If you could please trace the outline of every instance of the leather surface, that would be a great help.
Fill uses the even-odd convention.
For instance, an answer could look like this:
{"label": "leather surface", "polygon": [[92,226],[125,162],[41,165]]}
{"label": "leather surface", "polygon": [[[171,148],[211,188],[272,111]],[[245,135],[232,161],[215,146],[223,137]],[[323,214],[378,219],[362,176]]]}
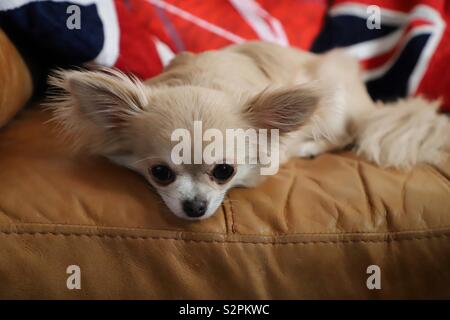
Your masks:
{"label": "leather surface", "polygon": [[4,32],[0,28],[0,127],[6,124],[25,104],[31,96],[33,87],[30,73],[21,56]]}
{"label": "leather surface", "polygon": [[[450,160],[438,168],[422,165],[409,172],[378,168],[350,153],[326,154],[312,160],[294,159],[257,188],[232,190],[219,210],[211,219],[194,223],[178,219],[167,210],[159,198],[141,177],[102,158],[91,158],[72,152],[67,141],[61,141],[48,113],[37,108],[23,113],[8,126],[0,130],[0,298],[170,298],[229,299],[252,298],[296,299],[301,298],[450,298]],[[74,264],[81,267],[81,290],[68,290],[66,268]],[[381,290],[369,290],[366,285],[368,266],[374,264],[381,268]]]}

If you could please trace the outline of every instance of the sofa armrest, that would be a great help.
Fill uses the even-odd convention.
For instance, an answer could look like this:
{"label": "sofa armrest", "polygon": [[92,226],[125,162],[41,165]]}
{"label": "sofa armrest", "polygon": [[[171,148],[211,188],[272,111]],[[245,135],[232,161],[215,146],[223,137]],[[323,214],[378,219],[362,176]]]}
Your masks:
{"label": "sofa armrest", "polygon": [[4,126],[26,103],[31,96],[33,91],[33,87],[31,75],[25,63],[17,49],[4,32],[0,28],[0,114],[0,127]]}

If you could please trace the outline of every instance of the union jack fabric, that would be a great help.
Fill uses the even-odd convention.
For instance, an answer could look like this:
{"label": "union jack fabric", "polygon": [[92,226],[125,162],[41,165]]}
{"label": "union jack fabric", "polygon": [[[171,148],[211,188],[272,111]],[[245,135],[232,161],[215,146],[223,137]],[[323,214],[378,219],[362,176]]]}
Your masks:
{"label": "union jack fabric", "polygon": [[[445,110],[450,110],[450,38],[449,34],[450,12],[450,1],[440,0],[357,0],[353,1],[337,0],[333,1],[317,0],[103,0],[0,0],[0,26],[14,39],[20,38],[35,50],[63,65],[77,65],[92,61],[107,66],[113,66],[146,79],[159,73],[175,54],[185,50],[199,52],[249,40],[258,39],[297,47],[315,52],[322,52],[337,47],[343,47],[360,60],[369,92],[374,99],[388,100],[409,95],[424,95],[430,98],[443,98]],[[68,28],[68,21],[74,18],[78,13],[79,25],[75,28]],[[379,17],[379,25],[368,25],[375,14]],[[72,10],[74,5],[79,10]]]}

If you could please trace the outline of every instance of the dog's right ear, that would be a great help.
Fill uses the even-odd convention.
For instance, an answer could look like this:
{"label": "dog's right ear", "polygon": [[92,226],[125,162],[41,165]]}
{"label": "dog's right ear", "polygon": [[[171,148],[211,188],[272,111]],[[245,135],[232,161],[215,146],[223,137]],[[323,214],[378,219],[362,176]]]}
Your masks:
{"label": "dog's right ear", "polygon": [[148,104],[148,89],[139,80],[128,76],[116,70],[103,68],[91,71],[69,70],[61,70],[54,73],[49,79],[52,91],[46,105],[54,112],[54,118],[63,128],[65,132],[73,136],[79,141],[90,136],[98,141],[106,141],[112,136],[116,140],[131,118],[141,113]]}
{"label": "dog's right ear", "polygon": [[129,117],[141,112],[148,102],[146,93],[143,85],[136,79],[128,76],[114,69],[108,69],[104,68],[93,71],[58,71],[49,79],[49,83],[58,90],[57,94],[61,94],[63,98],[71,100],[73,107],[84,116],[97,124],[109,128],[120,127]]}

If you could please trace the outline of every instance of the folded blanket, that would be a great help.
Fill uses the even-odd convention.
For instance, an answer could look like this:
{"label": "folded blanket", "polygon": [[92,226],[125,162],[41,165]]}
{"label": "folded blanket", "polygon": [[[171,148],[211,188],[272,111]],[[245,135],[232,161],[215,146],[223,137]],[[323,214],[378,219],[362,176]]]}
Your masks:
{"label": "folded blanket", "polygon": [[147,78],[158,74],[176,53],[186,50],[198,52],[252,39],[260,39],[320,52],[336,47],[344,47],[352,54],[358,57],[365,69],[364,75],[369,91],[373,98],[387,100],[405,96],[421,94],[431,98],[443,97],[444,109],[450,110],[450,41],[448,25],[450,21],[450,5],[445,0],[378,0],[332,1],[331,8],[326,4],[331,1],[319,0],[277,1],[265,0],[91,0],[51,1],[39,0],[1,0],[0,5],[0,26],[13,38],[25,39],[30,46],[59,64],[74,65],[92,61],[133,73],[142,78]]}

